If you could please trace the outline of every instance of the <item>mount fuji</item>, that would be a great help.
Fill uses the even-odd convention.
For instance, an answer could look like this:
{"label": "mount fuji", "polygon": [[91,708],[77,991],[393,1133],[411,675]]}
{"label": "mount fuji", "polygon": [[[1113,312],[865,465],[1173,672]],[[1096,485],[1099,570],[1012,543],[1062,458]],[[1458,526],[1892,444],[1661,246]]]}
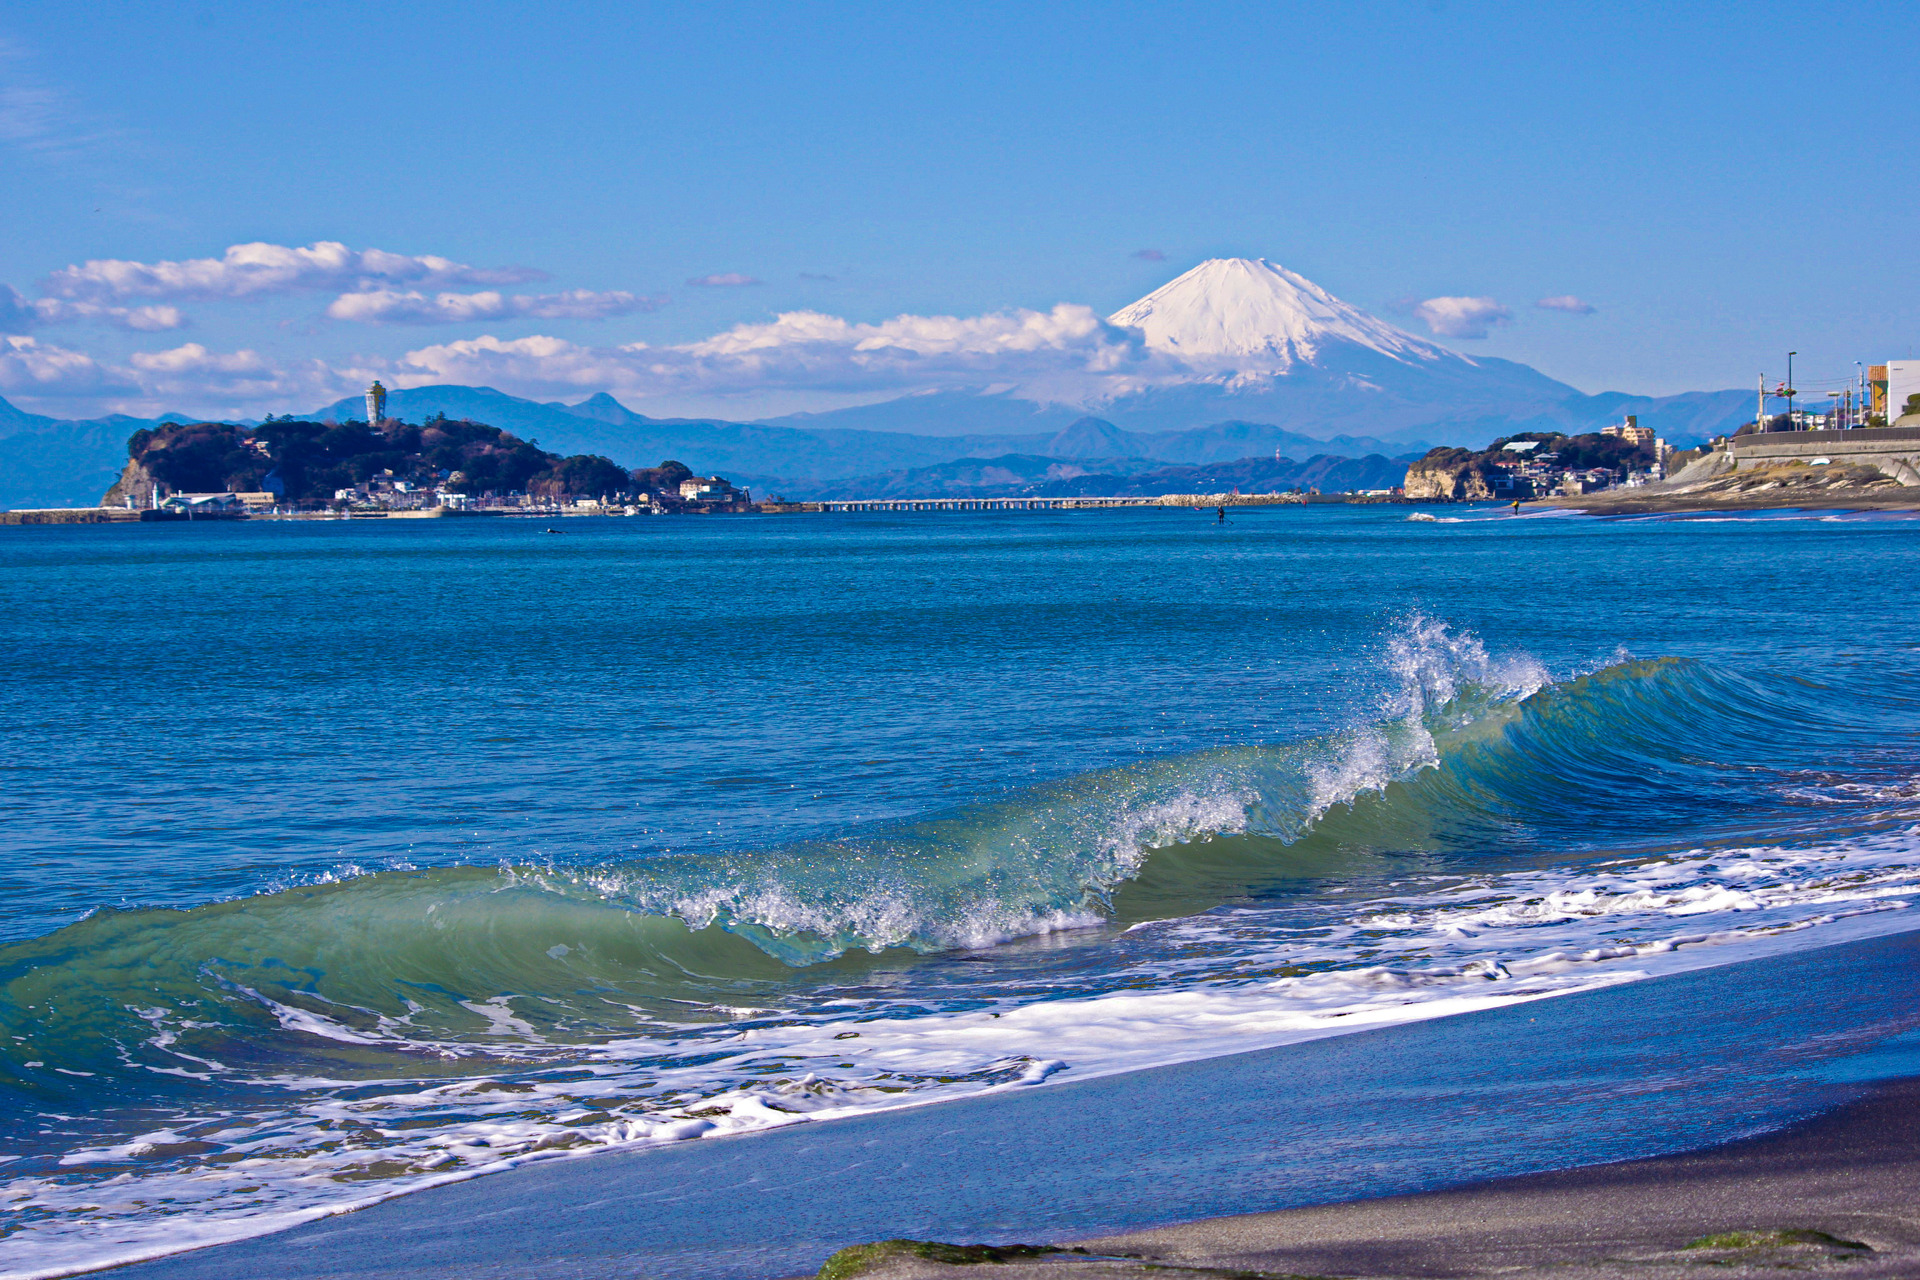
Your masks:
{"label": "mount fuji", "polygon": [[1466,355],[1406,332],[1339,298],[1305,277],[1263,259],[1210,259],[1108,317],[1107,324],[1142,344],[1161,366],[1140,388],[1091,403],[1057,404],[1006,388],[940,391],[848,409],[768,420],[781,425],[947,434],[1056,430],[1089,412],[1130,432],[1181,431],[1227,421],[1254,422],[1323,440],[1344,433],[1401,442],[1480,444],[1499,434],[1531,429],[1594,430],[1629,412],[1677,442],[1691,442],[1746,421],[1752,394],[1743,391],[1701,392],[1661,398],[1611,393],[1590,396],[1516,361]]}
{"label": "mount fuji", "polygon": [[1299,366],[1321,367],[1327,358],[1337,359],[1344,348],[1361,348],[1402,362],[1472,361],[1436,344],[1419,339],[1339,299],[1311,281],[1263,259],[1214,259],[1203,263],[1107,318],[1112,326],[1139,331],[1147,347],[1180,360],[1196,369],[1217,365],[1238,374],[1284,373]]}

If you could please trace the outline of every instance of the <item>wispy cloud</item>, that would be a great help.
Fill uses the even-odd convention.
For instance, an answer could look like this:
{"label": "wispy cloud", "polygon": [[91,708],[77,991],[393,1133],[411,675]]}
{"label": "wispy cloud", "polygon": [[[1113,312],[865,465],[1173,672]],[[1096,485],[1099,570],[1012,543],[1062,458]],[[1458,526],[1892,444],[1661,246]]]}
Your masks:
{"label": "wispy cloud", "polygon": [[836,277],[832,275],[806,272],[799,272],[799,278],[803,280],[813,281],[828,282],[835,281]]}
{"label": "wispy cloud", "polygon": [[561,319],[600,319],[655,310],[669,302],[666,297],[649,297],[621,291],[601,292],[578,290],[542,295],[506,295],[494,290],[466,294],[446,292],[431,296],[419,292],[382,289],[342,294],[329,305],[325,314],[334,319],[371,324],[431,324],[516,318]]}
{"label": "wispy cloud", "polygon": [[543,272],[521,267],[481,269],[433,255],[402,255],[375,249],[353,250],[341,243],[324,241],[300,248],[258,242],[230,246],[221,257],[147,263],[113,259],[98,259],[56,270],[41,285],[47,295],[73,300],[111,302],[134,298],[229,299],[323,289],[346,290],[384,285],[446,285],[509,284],[544,278]]}
{"label": "wispy cloud", "polygon": [[1425,299],[1412,307],[1412,313],[1426,323],[1432,333],[1438,336],[1467,339],[1485,339],[1490,327],[1511,324],[1511,312],[1490,297],[1442,297]]}
{"label": "wispy cloud", "polygon": [[688,285],[698,287],[733,287],[754,286],[762,284],[762,280],[740,273],[722,273],[691,278],[686,281]]}
{"label": "wispy cloud", "polygon": [[1166,255],[1163,251],[1151,248],[1144,248],[1134,252],[1131,256],[1137,259],[1154,262],[1160,262],[1165,261]]}
{"label": "wispy cloud", "polygon": [[0,142],[46,158],[71,159],[108,134],[108,130],[77,107],[68,93],[32,75],[30,52],[19,43],[0,37]]}
{"label": "wispy cloud", "polygon": [[1534,304],[1536,308],[1583,315],[1592,314],[1597,310],[1593,305],[1573,295],[1558,295],[1540,299]]}

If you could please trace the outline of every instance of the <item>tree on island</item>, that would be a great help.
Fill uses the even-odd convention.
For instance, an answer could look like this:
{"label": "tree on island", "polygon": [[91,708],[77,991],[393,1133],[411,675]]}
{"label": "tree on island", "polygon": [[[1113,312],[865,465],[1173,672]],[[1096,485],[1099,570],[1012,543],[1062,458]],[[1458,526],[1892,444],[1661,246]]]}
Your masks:
{"label": "tree on island", "polygon": [[[271,417],[255,429],[216,423],[169,424],[136,432],[128,439],[129,462],[171,490],[193,492],[258,491],[269,474],[276,474],[285,501],[319,506],[332,501],[335,493],[381,478],[427,490],[443,487],[468,495],[529,493],[552,498],[575,496],[605,497],[639,488],[631,474],[607,458],[591,455],[561,457],[491,425],[436,416],[420,426],[389,420],[374,427],[356,419],[332,424]],[[681,463],[670,462],[647,473],[664,479],[692,474]],[[669,487],[677,494],[678,478]]]}
{"label": "tree on island", "polygon": [[666,460],[656,467],[635,470],[630,477],[637,490],[677,496],[682,482],[693,477],[693,470],[677,460]]}
{"label": "tree on island", "polygon": [[541,496],[584,495],[603,499],[632,488],[632,478],[628,472],[607,458],[596,455],[577,455],[560,460],[533,481],[529,491]]}

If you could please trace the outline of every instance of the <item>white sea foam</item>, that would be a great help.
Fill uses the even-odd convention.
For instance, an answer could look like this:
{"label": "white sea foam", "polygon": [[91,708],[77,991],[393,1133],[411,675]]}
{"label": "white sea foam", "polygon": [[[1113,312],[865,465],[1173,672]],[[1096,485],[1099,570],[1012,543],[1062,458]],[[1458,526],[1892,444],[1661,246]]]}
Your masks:
{"label": "white sea foam", "polygon": [[[284,1025],[339,1041],[495,1064],[472,1080],[390,1081],[383,1087],[302,1077],[252,1082],[285,1090],[286,1106],[177,1124],[113,1144],[66,1153],[59,1167],[0,1182],[0,1204],[21,1223],[0,1245],[0,1277],[46,1276],[259,1233],[427,1186],[543,1159],[737,1133],[1202,1058],[1537,999],[1803,946],[1916,927],[1906,907],[1920,890],[1920,827],[1817,847],[1710,850],[1580,869],[1399,880],[1355,900],[1240,907],[1136,927],[1105,989],[1069,999],[1005,989],[985,1006],[911,1014],[858,994],[803,1010],[717,1009],[754,1025],[694,1025],[587,1046],[549,1044],[533,1031],[526,1000],[506,995],[479,1005],[496,1034],[485,1043],[423,1039],[408,1020],[340,1008],[338,1018],[256,997]],[[1142,811],[1141,831],[1208,830],[1223,814],[1194,799],[1168,812]],[[175,1012],[145,1010],[163,1049]],[[543,1060],[572,1069],[542,1074]]]}

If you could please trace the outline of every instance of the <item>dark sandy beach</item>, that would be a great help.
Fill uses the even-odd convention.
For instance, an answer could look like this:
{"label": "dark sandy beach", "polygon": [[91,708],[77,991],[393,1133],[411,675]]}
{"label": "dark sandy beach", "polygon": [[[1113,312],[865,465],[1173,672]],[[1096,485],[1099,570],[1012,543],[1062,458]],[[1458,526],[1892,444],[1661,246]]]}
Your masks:
{"label": "dark sandy beach", "polygon": [[[1745,1275],[1804,1269],[1866,1277],[1920,1275],[1920,1079],[1883,1083],[1855,1102],[1773,1134],[1682,1155],[1492,1181],[1450,1190],[1221,1219],[1083,1242],[1092,1253],[1136,1255],[1153,1263],[1261,1273],[1372,1277]],[[1022,1269],[1058,1275],[1059,1267],[994,1269],[1011,1280]],[[1115,1275],[1150,1273],[1144,1267],[1114,1269]]]}

